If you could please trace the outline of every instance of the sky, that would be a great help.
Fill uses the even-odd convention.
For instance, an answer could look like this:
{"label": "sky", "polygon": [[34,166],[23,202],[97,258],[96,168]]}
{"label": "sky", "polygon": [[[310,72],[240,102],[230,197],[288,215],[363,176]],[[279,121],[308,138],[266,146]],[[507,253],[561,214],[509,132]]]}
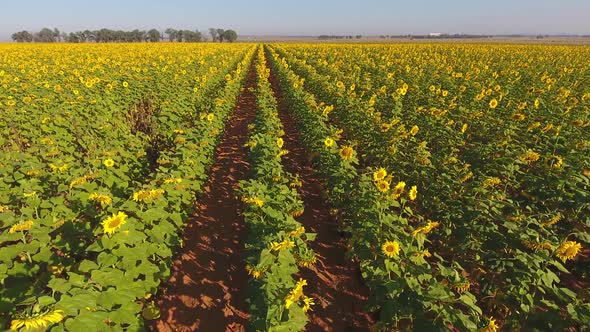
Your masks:
{"label": "sky", "polygon": [[382,35],[426,34],[431,32],[481,34],[513,34],[517,33],[536,34],[590,34],[590,0],[582,0],[398,0],[300,0],[296,1],[266,0],[101,0],[22,0],[16,1],[0,0],[0,40],[8,40],[13,32],[22,30],[37,31],[43,27],[56,28],[67,32],[105,28],[129,30],[155,28],[163,31],[168,27],[205,31],[212,27],[234,29],[241,35],[318,35],[322,34],[353,35]]}

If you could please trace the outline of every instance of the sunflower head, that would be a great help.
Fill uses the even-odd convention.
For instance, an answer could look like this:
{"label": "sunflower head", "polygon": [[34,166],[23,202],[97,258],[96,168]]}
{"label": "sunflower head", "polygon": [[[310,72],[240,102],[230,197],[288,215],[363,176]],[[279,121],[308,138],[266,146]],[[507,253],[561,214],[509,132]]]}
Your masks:
{"label": "sunflower head", "polygon": [[324,144],[326,148],[330,148],[330,147],[334,146],[335,142],[331,137],[327,137],[326,139],[325,137]]}
{"label": "sunflower head", "polygon": [[377,188],[380,192],[384,193],[388,191],[389,191],[390,187],[390,183],[384,180],[378,180],[380,181],[376,181],[375,184]]}
{"label": "sunflower head", "polygon": [[498,106],[498,102],[495,98],[493,99],[489,102],[489,107],[492,109],[494,109]]}
{"label": "sunflower head", "polygon": [[373,173],[373,177],[374,181],[379,181],[384,179],[387,175],[387,171],[383,168],[379,168],[378,170]]}
{"label": "sunflower head", "polygon": [[387,240],[381,247],[382,252],[386,257],[391,258],[399,256],[400,248],[399,242],[395,241],[391,241]]}
{"label": "sunflower head", "polygon": [[353,157],[354,151],[352,147],[349,146],[345,146],[341,148],[339,153],[340,155],[343,160],[349,160]]}
{"label": "sunflower head", "polygon": [[112,234],[123,225],[126,223],[127,215],[123,212],[121,211],[117,213],[113,213],[111,217],[106,218],[102,223],[103,229],[106,234]]}
{"label": "sunflower head", "polygon": [[581,250],[582,248],[581,244],[575,241],[567,241],[561,245],[557,250],[557,254],[556,252],[557,257],[564,261],[570,260],[575,258]]}
{"label": "sunflower head", "polygon": [[412,186],[409,192],[409,198],[412,202],[413,201],[417,198],[417,186],[413,185],[415,186]]}

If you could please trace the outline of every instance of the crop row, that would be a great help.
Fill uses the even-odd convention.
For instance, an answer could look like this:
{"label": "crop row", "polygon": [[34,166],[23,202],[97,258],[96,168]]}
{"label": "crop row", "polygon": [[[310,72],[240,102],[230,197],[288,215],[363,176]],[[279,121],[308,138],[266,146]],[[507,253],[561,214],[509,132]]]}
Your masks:
{"label": "crop row", "polygon": [[315,263],[315,254],[307,245],[307,241],[314,241],[315,234],[306,232],[305,228],[295,218],[303,213],[304,206],[298,195],[297,190],[301,183],[296,176],[284,170],[281,157],[290,152],[284,146],[284,132],[278,116],[277,103],[268,79],[270,74],[267,68],[263,48],[259,47],[256,62],[257,78],[256,101],[256,114],[254,123],[250,125],[250,135],[246,146],[249,150],[249,158],[251,165],[251,178],[240,182],[239,194],[245,203],[244,218],[249,234],[245,242],[247,269],[251,277],[251,299],[250,304],[253,328],[262,331],[302,331],[307,323],[306,313],[315,302],[304,293],[305,280],[293,278],[299,271],[299,266],[308,266]]}

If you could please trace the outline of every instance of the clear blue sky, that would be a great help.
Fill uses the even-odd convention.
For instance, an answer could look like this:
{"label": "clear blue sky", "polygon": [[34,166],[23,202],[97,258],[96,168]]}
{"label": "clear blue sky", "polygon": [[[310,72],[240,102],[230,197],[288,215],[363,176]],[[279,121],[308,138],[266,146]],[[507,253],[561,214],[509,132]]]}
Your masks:
{"label": "clear blue sky", "polygon": [[0,40],[7,40],[12,32],[22,30],[37,31],[43,27],[57,28],[66,32],[88,29],[92,30],[104,27],[116,29],[148,29],[154,27],[162,30],[168,27],[205,31],[210,27],[232,28],[242,35],[278,35],[359,34],[367,35],[390,34],[422,34],[431,32],[500,34],[519,33],[565,33],[590,34],[590,0],[403,0],[301,0],[297,1],[265,0],[167,0],[1,0]]}

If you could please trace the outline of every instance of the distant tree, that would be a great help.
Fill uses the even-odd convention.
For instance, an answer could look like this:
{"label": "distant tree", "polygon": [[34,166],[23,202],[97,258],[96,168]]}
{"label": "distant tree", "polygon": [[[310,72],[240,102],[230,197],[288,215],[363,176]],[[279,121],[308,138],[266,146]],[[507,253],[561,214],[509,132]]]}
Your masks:
{"label": "distant tree", "polygon": [[223,42],[224,38],[224,36],[225,30],[223,29],[218,28],[217,30],[216,28],[217,33],[217,37],[219,41],[219,42]]}
{"label": "distant tree", "polygon": [[151,42],[159,42],[161,37],[160,32],[156,29],[152,29],[147,32],[147,40]]}
{"label": "distant tree", "polygon": [[12,40],[20,43],[25,42],[32,42],[33,40],[33,35],[27,31],[21,31],[13,34],[12,35]]}
{"label": "distant tree", "polygon": [[72,43],[79,43],[83,40],[80,39],[80,35],[81,34],[77,33],[70,32],[66,40],[67,42]]}
{"label": "distant tree", "polygon": [[61,42],[61,36],[60,32],[56,27],[55,29],[54,27],[53,32],[54,39],[58,41],[59,42]]}
{"label": "distant tree", "polygon": [[362,35],[356,35],[355,38],[357,39],[361,39],[362,37]]}
{"label": "distant tree", "polygon": [[198,42],[202,41],[202,35],[198,30],[194,31],[186,30],[182,30],[182,37],[184,42]]}
{"label": "distant tree", "polygon": [[84,30],[83,32],[78,32],[79,36],[80,37],[82,42],[91,41],[96,41],[96,33],[92,31],[88,30]]}
{"label": "distant tree", "polygon": [[65,42],[68,42],[68,37],[69,37],[68,33],[64,32],[62,32],[61,35],[61,40]]}
{"label": "distant tree", "polygon": [[36,42],[45,42],[43,43],[55,42],[55,36],[54,31],[48,28],[43,28],[42,30],[38,32],[33,35],[33,40]]}
{"label": "distant tree", "polygon": [[217,41],[218,37],[218,34],[217,29],[213,28],[209,28],[209,34],[211,35],[212,41],[213,42]]}
{"label": "distant tree", "polygon": [[236,32],[235,31],[230,29],[231,30],[225,30],[223,34],[223,39],[224,39],[231,43],[236,41],[238,36]]}
{"label": "distant tree", "polygon": [[176,30],[172,28],[167,28],[165,31],[165,32],[168,36],[168,40],[172,42],[173,41],[176,39],[177,34],[177,30]]}

